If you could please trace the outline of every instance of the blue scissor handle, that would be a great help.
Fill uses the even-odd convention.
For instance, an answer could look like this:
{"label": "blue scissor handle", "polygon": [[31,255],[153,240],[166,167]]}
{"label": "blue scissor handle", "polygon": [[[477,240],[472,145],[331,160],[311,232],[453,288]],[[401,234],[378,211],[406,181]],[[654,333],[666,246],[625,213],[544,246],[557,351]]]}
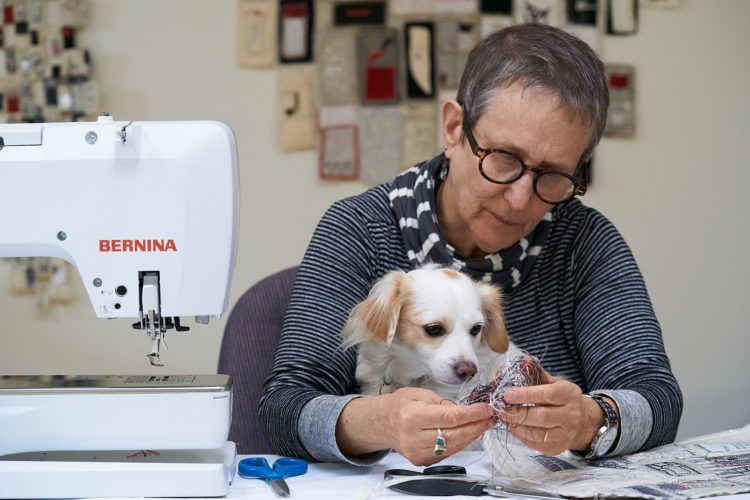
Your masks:
{"label": "blue scissor handle", "polygon": [[276,472],[282,475],[282,477],[292,477],[305,474],[308,470],[308,463],[303,460],[291,458],[279,458],[274,463],[273,467]]}
{"label": "blue scissor handle", "polygon": [[272,471],[267,460],[261,457],[253,457],[241,460],[237,469],[242,477],[261,478],[269,477]]}
{"label": "blue scissor handle", "polygon": [[272,469],[266,459],[262,457],[252,457],[241,460],[238,467],[239,475],[243,477],[267,479],[292,477],[307,473],[308,465],[304,460],[289,458],[280,458],[275,461]]}

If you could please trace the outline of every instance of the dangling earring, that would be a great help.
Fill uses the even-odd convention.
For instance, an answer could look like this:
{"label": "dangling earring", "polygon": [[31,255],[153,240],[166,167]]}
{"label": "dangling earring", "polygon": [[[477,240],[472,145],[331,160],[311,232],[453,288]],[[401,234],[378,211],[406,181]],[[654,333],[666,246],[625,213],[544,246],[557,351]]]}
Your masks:
{"label": "dangling earring", "polygon": [[438,176],[439,176],[439,180],[443,181],[447,178],[450,166],[450,162],[448,158],[444,156],[442,160]]}
{"label": "dangling earring", "polygon": [[438,175],[440,181],[444,181],[447,178],[450,166],[450,160],[444,155],[447,151],[447,145],[444,145],[444,154],[443,158],[441,162],[440,169]]}

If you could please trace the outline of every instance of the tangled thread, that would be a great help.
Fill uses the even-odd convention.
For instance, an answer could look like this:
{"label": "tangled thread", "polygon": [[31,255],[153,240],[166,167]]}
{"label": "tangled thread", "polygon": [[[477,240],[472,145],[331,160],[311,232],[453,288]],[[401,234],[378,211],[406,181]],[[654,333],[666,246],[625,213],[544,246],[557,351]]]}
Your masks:
{"label": "tangled thread", "polygon": [[493,378],[486,384],[479,383],[469,393],[460,400],[460,404],[488,403],[496,412],[506,413],[520,405],[511,405],[504,400],[505,393],[510,389],[516,387],[524,387],[540,385],[542,369],[539,359],[527,353],[520,353],[503,364]]}
{"label": "tangled thread", "polygon": [[[524,404],[510,404],[505,401],[504,396],[508,390],[517,387],[541,385],[543,370],[539,359],[519,349],[516,348],[506,354],[505,363],[498,367],[496,363],[488,372],[492,378],[488,381],[476,379],[466,384],[459,399],[459,404],[487,403],[495,410],[496,414],[516,414],[523,411]],[[534,469],[535,465],[531,457],[536,453],[514,437],[507,425],[496,416],[496,425],[482,436],[482,446],[490,455],[493,463],[494,473],[507,477],[523,477],[525,471]],[[500,362],[502,358],[497,358],[494,363]]]}

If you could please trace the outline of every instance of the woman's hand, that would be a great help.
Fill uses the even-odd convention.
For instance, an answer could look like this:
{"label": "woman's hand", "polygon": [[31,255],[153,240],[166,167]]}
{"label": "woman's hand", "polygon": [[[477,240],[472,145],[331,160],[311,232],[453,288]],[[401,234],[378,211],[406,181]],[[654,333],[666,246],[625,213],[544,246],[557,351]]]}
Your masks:
{"label": "woman's hand", "polygon": [[[417,388],[402,388],[391,394],[354,399],[346,405],[337,422],[336,437],[341,451],[349,457],[388,448],[394,449],[415,465],[422,466],[433,464],[467,447],[485,431],[494,426],[493,411],[488,404],[458,405],[443,398],[433,391]],[[441,429],[445,438],[445,452],[441,455],[435,455],[436,439],[438,435],[437,429]]]}
{"label": "woman's hand", "polygon": [[506,413],[498,413],[500,420],[505,423],[512,434],[528,446],[550,456],[556,455],[567,450],[587,451],[597,431],[604,423],[604,415],[599,405],[590,398],[584,396],[578,386],[564,379],[551,376],[547,371],[542,371],[541,385],[509,389],[504,396],[505,402],[512,405],[530,405],[513,407]]}

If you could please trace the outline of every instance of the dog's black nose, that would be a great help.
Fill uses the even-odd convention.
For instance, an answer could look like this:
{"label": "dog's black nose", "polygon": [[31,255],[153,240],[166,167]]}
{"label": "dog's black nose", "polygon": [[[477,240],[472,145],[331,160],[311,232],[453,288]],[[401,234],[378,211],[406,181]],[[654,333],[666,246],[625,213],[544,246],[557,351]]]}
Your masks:
{"label": "dog's black nose", "polygon": [[463,380],[465,380],[470,377],[476,374],[477,370],[476,366],[473,362],[463,361],[458,361],[454,366],[454,371],[457,376]]}

